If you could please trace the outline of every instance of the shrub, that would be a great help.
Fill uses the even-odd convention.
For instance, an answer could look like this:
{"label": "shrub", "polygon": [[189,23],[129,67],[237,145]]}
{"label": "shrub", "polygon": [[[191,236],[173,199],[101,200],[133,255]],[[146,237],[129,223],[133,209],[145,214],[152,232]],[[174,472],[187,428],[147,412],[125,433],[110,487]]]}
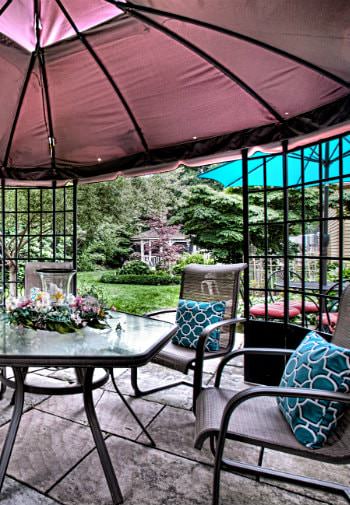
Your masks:
{"label": "shrub", "polygon": [[121,274],[117,274],[110,272],[111,273],[106,273],[101,277],[100,282],[104,283],[123,284],[155,285],[163,285],[178,284],[180,281],[180,277],[172,275],[162,274],[153,274],[139,275],[131,274],[127,275]]}
{"label": "shrub", "polygon": [[214,264],[214,260],[210,259],[206,259],[204,255],[200,253],[188,254],[190,253],[186,253],[181,256],[181,257],[176,263],[174,267],[173,268],[173,273],[177,275],[180,275],[185,267],[186,266],[192,263],[197,264]]}
{"label": "shrub", "polygon": [[116,278],[116,272],[107,272],[103,274],[100,279],[100,282],[107,283],[114,283],[114,279]]}
{"label": "shrub", "polygon": [[125,275],[145,275],[150,273],[150,268],[145,262],[138,260],[133,260],[124,263],[120,270],[120,274]]}
{"label": "shrub", "polygon": [[86,251],[85,251],[79,255],[77,263],[78,269],[80,271],[92,271],[101,268],[101,265],[104,261],[104,255],[99,253],[93,253]]}

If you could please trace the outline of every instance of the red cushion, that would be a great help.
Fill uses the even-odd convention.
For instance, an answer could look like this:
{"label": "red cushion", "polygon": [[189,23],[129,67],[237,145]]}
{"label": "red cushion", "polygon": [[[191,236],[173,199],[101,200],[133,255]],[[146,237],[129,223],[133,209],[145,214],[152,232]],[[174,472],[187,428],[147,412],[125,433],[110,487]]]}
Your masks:
{"label": "red cushion", "polygon": [[[317,313],[319,309],[318,305],[315,303],[311,301],[305,301],[304,304],[304,309],[305,313]],[[289,304],[290,306],[298,308],[301,313],[302,311],[302,304],[303,306],[301,299],[300,301],[296,300],[292,300]]]}
{"label": "red cushion", "polygon": [[[282,319],[284,318],[284,306],[283,302],[278,302],[267,305],[267,313],[268,317]],[[250,314],[256,317],[265,317],[265,304],[256,304],[250,308]],[[295,317],[300,314],[300,310],[296,307],[290,306],[289,309],[289,317],[291,318]]]}

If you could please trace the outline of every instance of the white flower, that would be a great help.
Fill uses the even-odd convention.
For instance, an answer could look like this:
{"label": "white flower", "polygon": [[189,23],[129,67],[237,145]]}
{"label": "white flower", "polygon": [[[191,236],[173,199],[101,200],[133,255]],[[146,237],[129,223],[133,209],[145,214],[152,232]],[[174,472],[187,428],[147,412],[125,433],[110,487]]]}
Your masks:
{"label": "white flower", "polygon": [[73,294],[69,294],[67,297],[67,302],[69,305],[73,305],[75,302],[75,298],[76,298]]}
{"label": "white flower", "polygon": [[71,320],[78,326],[82,324],[82,320],[79,314],[75,312],[71,316]]}
{"label": "white flower", "polygon": [[57,286],[56,284],[50,282],[49,293],[51,301],[51,302],[57,305],[62,305],[65,301],[65,296],[62,289]]}

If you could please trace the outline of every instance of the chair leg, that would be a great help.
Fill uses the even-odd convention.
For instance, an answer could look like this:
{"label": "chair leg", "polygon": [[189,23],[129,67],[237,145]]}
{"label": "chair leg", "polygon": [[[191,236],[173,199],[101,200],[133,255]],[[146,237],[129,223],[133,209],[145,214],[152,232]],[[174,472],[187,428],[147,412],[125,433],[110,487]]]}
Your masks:
{"label": "chair leg", "polygon": [[112,381],[114,387],[117,393],[122,401],[142,430],[145,435],[146,435],[150,442],[150,446],[152,447],[156,447],[156,445],[152,437],[148,431],[134,411],[130,405],[129,405],[124,396],[119,389],[116,383],[113,372],[113,369],[109,369],[109,371]]}
{"label": "chair leg", "polygon": [[221,460],[216,457],[216,459],[214,469],[213,491],[212,501],[212,505],[219,505],[220,485],[221,464]]}
{"label": "chair leg", "polygon": [[24,402],[24,379],[21,368],[13,368],[16,384],[14,404],[14,407],[11,420],[4,444],[2,449],[0,461],[0,491],[1,491],[5,477],[6,472],[13,448],[22,415]]}
{"label": "chair leg", "polygon": [[[7,387],[5,383],[1,382],[0,385],[0,400],[2,400],[5,394]],[[5,378],[6,378],[6,367],[1,367],[0,370],[0,375]]]}
{"label": "chair leg", "polygon": [[[223,470],[233,473],[252,475],[256,477],[265,477],[269,479],[288,482],[292,484],[296,484],[304,487],[308,487],[323,490],[321,491],[331,492],[346,497],[350,504],[350,487],[336,482],[324,481],[300,475],[277,470],[270,468],[237,461],[219,458],[217,453],[214,472],[214,495],[216,491],[218,497],[220,471]],[[213,505],[218,505],[218,498],[215,502],[213,496]]]}
{"label": "chair leg", "polygon": [[[262,465],[264,453],[264,447],[261,447],[260,449],[258,461],[258,466],[261,467]],[[260,476],[258,475],[256,475],[256,481],[259,482],[260,482]]]}
{"label": "chair leg", "polygon": [[180,385],[184,385],[192,387],[194,386],[190,383],[186,381],[179,381],[167,384],[146,390],[140,390],[137,380],[137,371],[138,369],[134,367],[135,368],[131,368],[131,385],[134,391],[135,397],[140,397],[160,391],[172,388]]}

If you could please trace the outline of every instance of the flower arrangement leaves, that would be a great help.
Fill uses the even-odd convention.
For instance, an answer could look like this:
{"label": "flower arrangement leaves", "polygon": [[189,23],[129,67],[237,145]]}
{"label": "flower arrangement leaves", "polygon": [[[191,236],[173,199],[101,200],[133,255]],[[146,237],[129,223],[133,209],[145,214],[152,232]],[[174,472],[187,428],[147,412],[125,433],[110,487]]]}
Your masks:
{"label": "flower arrangement leaves", "polygon": [[72,295],[66,300],[59,290],[49,293],[33,288],[31,299],[27,299],[23,298],[10,300],[7,305],[8,319],[11,324],[21,327],[51,331],[55,331],[62,334],[73,332],[86,326],[99,329],[103,329],[109,326],[106,321],[107,315],[103,306],[97,299],[91,296],[82,297],[80,296],[75,297]]}

